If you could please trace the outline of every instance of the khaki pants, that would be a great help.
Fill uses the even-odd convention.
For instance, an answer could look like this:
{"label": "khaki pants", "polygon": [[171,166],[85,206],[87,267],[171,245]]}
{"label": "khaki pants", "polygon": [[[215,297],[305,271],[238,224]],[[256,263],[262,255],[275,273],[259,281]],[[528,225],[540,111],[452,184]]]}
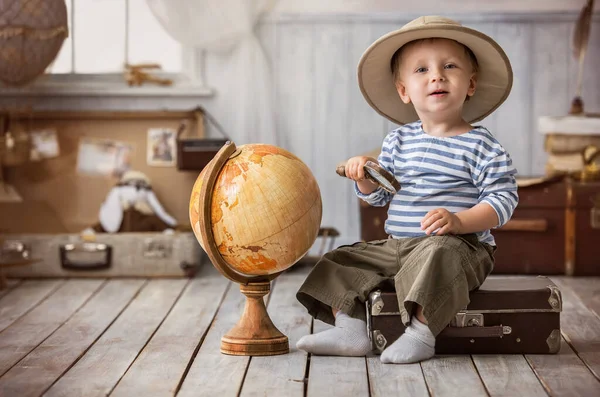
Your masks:
{"label": "khaki pants", "polygon": [[315,266],[297,293],[297,298],[308,310],[312,316],[330,324],[335,323],[331,308],[337,308],[355,318],[366,319],[365,302],[371,290],[382,287],[394,287],[397,294],[402,321],[407,326],[416,304],[423,306],[423,313],[433,334],[438,335],[449,323],[457,312],[465,308],[469,302],[469,292],[478,288],[493,269],[493,254],[495,247],[479,242],[475,234],[464,235],[428,236],[414,238],[390,239],[356,243],[350,246],[342,246],[324,255]]}

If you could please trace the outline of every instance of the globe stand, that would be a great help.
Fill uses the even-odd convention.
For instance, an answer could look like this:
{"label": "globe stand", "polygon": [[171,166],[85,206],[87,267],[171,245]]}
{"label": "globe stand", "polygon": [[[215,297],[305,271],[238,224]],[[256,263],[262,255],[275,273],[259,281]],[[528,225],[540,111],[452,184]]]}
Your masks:
{"label": "globe stand", "polygon": [[270,290],[270,282],[259,282],[240,285],[240,290],[246,297],[246,302],[244,311],[238,323],[226,334],[222,337],[221,344],[221,352],[225,354],[234,355],[272,355],[285,354],[289,352],[289,347],[288,338],[279,331],[272,322],[266,310],[263,298]]}
{"label": "globe stand", "polygon": [[215,242],[211,224],[211,205],[214,186],[220,171],[228,159],[237,155],[235,143],[227,142],[207,165],[199,199],[204,198],[204,202],[200,203],[201,210],[199,219],[201,236],[206,253],[215,267],[226,277],[235,282],[240,284],[240,290],[247,297],[244,311],[238,323],[226,334],[221,338],[221,352],[225,354],[236,355],[266,356],[284,354],[289,353],[289,345],[288,338],[277,329],[268,315],[263,298],[270,290],[270,281],[279,275],[279,273],[263,276],[250,277],[239,273],[230,268],[221,255]]}

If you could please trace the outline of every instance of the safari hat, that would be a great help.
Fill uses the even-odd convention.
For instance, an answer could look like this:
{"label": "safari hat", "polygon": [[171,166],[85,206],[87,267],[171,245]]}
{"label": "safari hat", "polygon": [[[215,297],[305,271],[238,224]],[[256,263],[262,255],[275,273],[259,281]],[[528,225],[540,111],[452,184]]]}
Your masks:
{"label": "safari hat", "polygon": [[391,68],[391,59],[398,49],[411,41],[429,38],[444,38],[454,40],[468,47],[474,54],[478,62],[477,85],[475,94],[463,105],[463,118],[469,123],[478,121],[489,115],[503,103],[508,96],[512,87],[513,75],[510,62],[504,51],[493,39],[482,33],[466,27],[451,19],[438,16],[424,16],[411,21],[398,30],[386,34],[373,43],[363,54],[358,65],[358,80],[360,89],[367,102],[381,115],[398,124],[407,124],[418,120],[419,118],[412,104],[404,104],[398,94],[395,86]]}
{"label": "safari hat", "polygon": [[125,184],[136,181],[141,181],[148,185],[151,185],[151,181],[147,175],[139,171],[133,170],[127,170],[122,176],[120,180],[120,184]]}

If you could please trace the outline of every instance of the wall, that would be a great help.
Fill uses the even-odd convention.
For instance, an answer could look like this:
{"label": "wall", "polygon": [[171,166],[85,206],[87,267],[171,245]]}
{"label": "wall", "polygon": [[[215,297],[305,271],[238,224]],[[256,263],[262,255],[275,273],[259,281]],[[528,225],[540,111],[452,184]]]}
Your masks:
{"label": "wall", "polygon": [[[336,227],[342,234],[341,243],[359,239],[358,201],[352,194],[352,183],[334,174],[336,164],[352,156],[377,148],[383,137],[393,126],[377,114],[366,104],[357,87],[355,72],[358,60],[368,45],[383,34],[401,26],[415,16],[395,13],[313,14],[309,12],[298,14],[275,14],[264,19],[257,30],[273,67],[274,89],[279,145],[293,152],[306,162],[316,175],[322,191],[324,207],[323,224]],[[493,132],[508,149],[521,176],[542,174],[545,158],[543,139],[535,127],[539,115],[566,115],[575,89],[577,65],[571,54],[570,43],[579,5],[569,1],[570,12],[461,14],[452,17],[495,38],[504,48],[512,63],[515,75],[512,95],[495,114],[481,122]],[[38,106],[57,107],[87,106],[123,108],[168,107],[191,108],[197,103],[204,105],[222,124],[237,144],[252,142],[254,131],[231,131],[228,126],[236,111],[219,94],[219,87],[228,80],[227,56],[211,56],[205,61],[207,82],[218,91],[214,98],[159,99],[155,98],[93,98],[89,102],[72,99],[52,103],[38,102]],[[587,110],[600,112],[600,21],[595,14],[586,62],[583,97]]]}

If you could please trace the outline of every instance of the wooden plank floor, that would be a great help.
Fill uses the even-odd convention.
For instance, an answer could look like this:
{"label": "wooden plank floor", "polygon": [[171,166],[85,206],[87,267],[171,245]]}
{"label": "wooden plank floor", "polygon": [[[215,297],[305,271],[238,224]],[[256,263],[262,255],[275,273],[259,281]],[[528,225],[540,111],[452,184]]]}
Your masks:
{"label": "wooden plank floor", "polygon": [[553,355],[476,355],[439,356],[419,364],[405,365],[383,365],[377,356],[358,358],[311,356],[295,348],[296,341],[305,334],[326,329],[328,325],[312,319],[295,299],[295,292],[306,277],[308,268],[293,269],[277,278],[268,297],[268,310],[275,324],[290,338],[290,354],[270,357],[239,357],[223,355],[219,351],[220,337],[239,320],[245,301],[237,285],[229,282],[208,265],[196,279],[83,279],[11,280],[8,288],[0,292],[0,397],[41,396],[293,396],[345,396],[600,396],[600,278],[578,278],[552,277],[563,293],[564,304],[561,322],[563,336],[560,354]]}

